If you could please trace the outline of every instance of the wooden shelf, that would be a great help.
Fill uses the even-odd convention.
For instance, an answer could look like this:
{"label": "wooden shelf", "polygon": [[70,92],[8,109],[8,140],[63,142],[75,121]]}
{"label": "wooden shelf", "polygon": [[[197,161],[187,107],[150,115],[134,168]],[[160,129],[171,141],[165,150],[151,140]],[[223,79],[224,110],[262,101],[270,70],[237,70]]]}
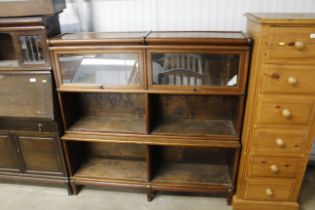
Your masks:
{"label": "wooden shelf", "polygon": [[170,134],[191,135],[222,135],[235,136],[237,135],[234,128],[233,122],[230,120],[211,120],[191,119],[179,119],[175,120],[167,120],[159,121],[155,127],[152,132],[152,134]]}
{"label": "wooden shelf", "polygon": [[99,134],[94,133],[90,134],[91,133],[80,132],[66,131],[66,133],[60,138],[64,141],[76,141],[93,142],[97,142],[128,143],[132,143],[150,145],[154,145],[183,146],[203,146],[217,148],[240,148],[241,146],[238,138],[230,137],[232,138],[223,138],[219,136],[215,136],[207,138],[201,137],[203,138],[187,136],[185,138],[182,136],[176,136],[154,135],[148,135],[144,134],[134,135],[130,136],[129,134],[115,133],[97,133]]}
{"label": "wooden shelf", "polygon": [[129,116],[123,117],[118,117],[92,116],[84,116],[79,118],[69,129],[71,131],[82,131],[105,132],[116,132],[139,133],[145,133],[146,129],[145,122],[143,118],[138,118]]}
{"label": "wooden shelf", "polygon": [[146,160],[132,160],[118,159],[96,158],[88,158],[85,162],[83,162],[81,166],[74,176],[76,178],[91,178],[116,180],[128,180],[141,181],[146,182],[147,178],[146,171]]}
{"label": "wooden shelf", "polygon": [[153,179],[153,183],[172,183],[176,184],[177,183],[183,185],[217,185],[232,186],[231,179],[229,173],[229,169],[227,165],[221,164],[192,163],[163,162],[159,166]]}

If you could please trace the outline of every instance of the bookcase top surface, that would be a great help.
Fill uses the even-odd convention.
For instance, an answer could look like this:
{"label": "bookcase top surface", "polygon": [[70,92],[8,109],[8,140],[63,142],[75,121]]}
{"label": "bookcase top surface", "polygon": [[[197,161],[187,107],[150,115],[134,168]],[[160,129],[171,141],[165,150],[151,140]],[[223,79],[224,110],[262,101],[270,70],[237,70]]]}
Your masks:
{"label": "bookcase top surface", "polygon": [[268,24],[315,24],[315,13],[246,13],[245,16],[249,19],[259,23]]}
{"label": "bookcase top surface", "polygon": [[155,32],[151,32],[147,38],[147,39],[156,38],[179,38],[177,39],[184,38],[206,38],[210,39],[217,38],[238,39],[244,39],[248,38],[241,32],[237,31],[153,31]]}
{"label": "bookcase top surface", "polygon": [[50,44],[56,45],[63,44],[90,44],[111,43],[121,43],[132,44],[143,43],[143,40],[145,36],[146,36],[148,32],[79,32],[77,33],[68,33],[62,34],[54,38],[50,39]]}
{"label": "bookcase top surface", "polygon": [[241,32],[237,31],[170,31],[159,31],[153,32],[150,31],[146,32],[91,32],[69,33],[63,34],[49,40],[51,45],[86,44],[158,44],[178,44],[176,43],[183,44],[183,43],[190,44],[206,44],[210,43],[223,44],[248,44],[249,40],[248,36]]}
{"label": "bookcase top surface", "polygon": [[211,43],[218,44],[242,44],[240,43],[248,44],[249,39],[245,34],[239,31],[155,31],[157,32],[152,32],[148,35],[146,39],[146,43],[150,44],[161,43],[161,44],[168,43],[193,44],[213,44]]}

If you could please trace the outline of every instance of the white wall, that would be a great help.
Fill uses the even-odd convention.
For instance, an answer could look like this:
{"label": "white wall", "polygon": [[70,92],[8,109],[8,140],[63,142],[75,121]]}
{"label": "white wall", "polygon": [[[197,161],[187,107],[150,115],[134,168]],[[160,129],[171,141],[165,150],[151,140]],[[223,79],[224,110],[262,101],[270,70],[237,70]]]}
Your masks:
{"label": "white wall", "polygon": [[[81,22],[81,29],[89,31],[136,31],[159,30],[245,30],[245,24],[246,20],[243,15],[246,12],[302,12],[315,13],[315,0],[68,0],[72,2],[67,3],[67,8],[60,16],[62,25],[66,26],[63,30],[79,30],[80,27],[78,23]],[[74,7],[76,6],[79,11],[75,12]]]}

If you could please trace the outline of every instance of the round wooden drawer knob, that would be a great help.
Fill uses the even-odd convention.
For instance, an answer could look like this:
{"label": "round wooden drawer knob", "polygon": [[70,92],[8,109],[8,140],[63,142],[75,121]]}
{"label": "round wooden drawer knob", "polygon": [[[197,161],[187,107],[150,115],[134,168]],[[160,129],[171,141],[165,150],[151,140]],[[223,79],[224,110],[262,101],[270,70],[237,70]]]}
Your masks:
{"label": "round wooden drawer knob", "polygon": [[269,188],[268,187],[265,191],[266,195],[270,197],[273,196],[273,190]]}
{"label": "round wooden drawer knob", "polygon": [[291,114],[290,110],[286,109],[283,109],[281,113],[282,113],[283,117],[288,118],[292,115]]}
{"label": "round wooden drawer knob", "polygon": [[280,139],[276,139],[276,145],[279,147],[283,147],[285,143],[284,142],[283,140],[279,138]]}
{"label": "round wooden drawer knob", "polygon": [[291,85],[295,85],[299,82],[298,81],[295,77],[290,76],[288,79],[288,83]]}
{"label": "round wooden drawer knob", "polygon": [[279,172],[279,169],[277,165],[272,165],[271,164],[270,169],[273,173],[275,173]]}
{"label": "round wooden drawer knob", "polygon": [[303,50],[305,47],[305,43],[302,41],[296,41],[294,44],[295,49],[299,50]]}

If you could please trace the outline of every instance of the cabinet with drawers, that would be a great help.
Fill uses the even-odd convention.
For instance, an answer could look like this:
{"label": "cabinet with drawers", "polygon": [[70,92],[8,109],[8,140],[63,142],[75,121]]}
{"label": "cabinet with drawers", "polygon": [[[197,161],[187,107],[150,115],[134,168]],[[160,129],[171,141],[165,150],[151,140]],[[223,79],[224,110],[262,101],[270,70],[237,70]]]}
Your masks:
{"label": "cabinet with drawers", "polygon": [[237,192],[233,199],[233,210],[250,210],[254,209],[265,210],[275,209],[279,210],[299,210],[298,197],[309,156],[315,132],[315,88],[313,80],[315,75],[315,15],[307,14],[247,14],[248,21],[247,32],[254,39],[254,44],[247,102],[242,137],[243,150],[241,156],[241,162],[238,177]]}

